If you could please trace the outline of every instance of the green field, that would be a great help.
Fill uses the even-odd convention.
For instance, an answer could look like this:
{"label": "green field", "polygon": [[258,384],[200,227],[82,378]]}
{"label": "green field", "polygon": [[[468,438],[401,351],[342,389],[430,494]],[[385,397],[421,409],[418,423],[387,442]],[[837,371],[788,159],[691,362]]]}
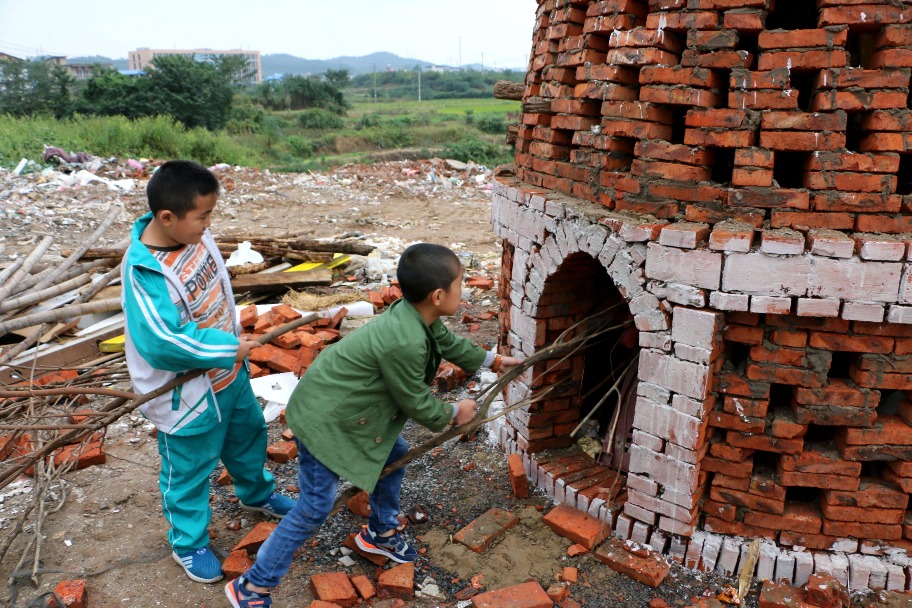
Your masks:
{"label": "green field", "polygon": [[[492,165],[510,161],[512,152],[504,142],[506,126],[519,121],[520,103],[515,101],[488,99],[446,99],[442,100],[358,102],[341,118],[311,110],[266,112],[249,104],[236,111],[238,117],[220,132],[186,128],[165,116],[130,120],[120,117],[78,117],[60,120],[48,117],[16,118],[0,115],[0,165],[12,167],[23,157],[39,161],[45,145],[56,145],[72,151],[86,151],[96,156],[164,158],[190,158],[206,164],[225,162],[283,171],[316,170],[350,162],[368,162],[388,158],[416,158],[440,155]],[[314,128],[314,118],[325,120]]]}

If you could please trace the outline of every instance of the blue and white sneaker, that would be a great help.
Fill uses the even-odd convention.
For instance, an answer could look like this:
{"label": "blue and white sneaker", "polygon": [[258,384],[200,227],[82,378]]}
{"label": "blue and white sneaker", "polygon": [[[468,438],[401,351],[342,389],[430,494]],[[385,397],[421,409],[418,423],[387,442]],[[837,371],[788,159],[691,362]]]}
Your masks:
{"label": "blue and white sneaker", "polygon": [[176,562],[182,566],[190,579],[197,582],[206,583],[213,583],[221,580],[224,576],[222,572],[221,565],[218,559],[207,546],[181,553],[172,552],[172,556]]}
{"label": "blue and white sneaker", "polygon": [[398,531],[387,537],[381,537],[368,526],[364,526],[355,539],[357,546],[366,552],[385,556],[394,561],[400,563],[414,562],[418,555],[416,550],[407,543]]}
{"label": "blue and white sneaker", "polygon": [[294,505],[295,501],[277,492],[272,492],[266,501],[258,505],[247,505],[240,503],[242,507],[251,510],[262,512],[277,518],[281,519],[290,512]]}

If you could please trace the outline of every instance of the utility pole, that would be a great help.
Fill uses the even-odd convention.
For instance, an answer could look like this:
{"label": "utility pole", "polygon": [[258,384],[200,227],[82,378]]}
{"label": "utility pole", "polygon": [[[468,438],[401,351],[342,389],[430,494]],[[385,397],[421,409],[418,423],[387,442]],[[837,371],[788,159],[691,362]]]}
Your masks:
{"label": "utility pole", "polygon": [[485,70],[484,67],[484,54],[482,51],[481,56],[481,71],[483,75]]}
{"label": "utility pole", "polygon": [[377,96],[376,83],[376,63],[372,64],[373,86],[373,98],[376,103]]}
{"label": "utility pole", "polygon": [[418,64],[418,99],[419,103],[422,99],[421,90],[421,66],[422,65]]}
{"label": "utility pole", "polygon": [[461,35],[458,39],[458,66],[461,70],[462,65],[461,62]]}

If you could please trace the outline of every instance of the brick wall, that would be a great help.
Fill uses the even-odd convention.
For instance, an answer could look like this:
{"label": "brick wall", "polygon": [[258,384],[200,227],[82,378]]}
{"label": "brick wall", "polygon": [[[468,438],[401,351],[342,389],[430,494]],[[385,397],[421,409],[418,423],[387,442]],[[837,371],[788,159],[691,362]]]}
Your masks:
{"label": "brick wall", "polygon": [[[766,0],[541,0],[539,5],[513,177],[501,177],[494,191],[493,224],[504,242],[502,350],[530,355],[554,338],[554,332],[585,315],[580,300],[606,276],[627,304],[638,329],[641,352],[629,465],[618,511],[605,496],[575,482],[588,472],[566,474],[576,466],[552,462],[543,450],[569,444],[565,431],[582,417],[580,397],[571,393],[511,418],[500,433],[505,449],[522,454],[529,476],[555,498],[611,522],[616,534],[653,544],[688,566],[733,573],[744,563],[747,547],[740,537],[764,538],[758,576],[802,582],[814,571],[828,571],[854,587],[906,589],[912,573],[896,549],[912,549],[912,406],[905,391],[912,390],[912,149],[909,87],[912,64],[912,6],[898,2],[849,0],[770,2]],[[582,357],[565,363],[541,384],[591,373]],[[522,399],[535,389],[531,372],[509,389],[508,400]]]}

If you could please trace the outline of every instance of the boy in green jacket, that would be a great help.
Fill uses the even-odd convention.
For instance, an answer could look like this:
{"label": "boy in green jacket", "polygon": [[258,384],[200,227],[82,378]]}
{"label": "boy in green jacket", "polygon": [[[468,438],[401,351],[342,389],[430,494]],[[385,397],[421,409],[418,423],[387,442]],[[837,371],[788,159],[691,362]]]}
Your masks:
{"label": "boy in green jacket", "polygon": [[233,608],[265,607],[271,605],[269,593],[287,572],[295,552],[327,518],[334,504],[339,477],[344,477],[370,493],[371,514],[368,525],[355,539],[361,550],[385,556],[399,563],[415,561],[418,553],[397,533],[400,493],[404,467],[379,480],[383,466],[400,458],[409,447],[399,433],[409,418],[433,431],[441,431],[451,422],[462,425],[474,419],[478,403],[468,398],[451,405],[432,397],[429,386],[443,358],[472,373],[483,364],[496,371],[517,365],[520,359],[493,354],[450,332],[438,318],[455,313],[461,301],[462,267],[456,255],[444,246],[421,243],[406,248],[399,260],[397,275],[403,296],[381,316],[320,354],[298,383],[287,406],[286,417],[298,445],[299,500],[261,547],[253,568],[226,586],[226,594]]}

